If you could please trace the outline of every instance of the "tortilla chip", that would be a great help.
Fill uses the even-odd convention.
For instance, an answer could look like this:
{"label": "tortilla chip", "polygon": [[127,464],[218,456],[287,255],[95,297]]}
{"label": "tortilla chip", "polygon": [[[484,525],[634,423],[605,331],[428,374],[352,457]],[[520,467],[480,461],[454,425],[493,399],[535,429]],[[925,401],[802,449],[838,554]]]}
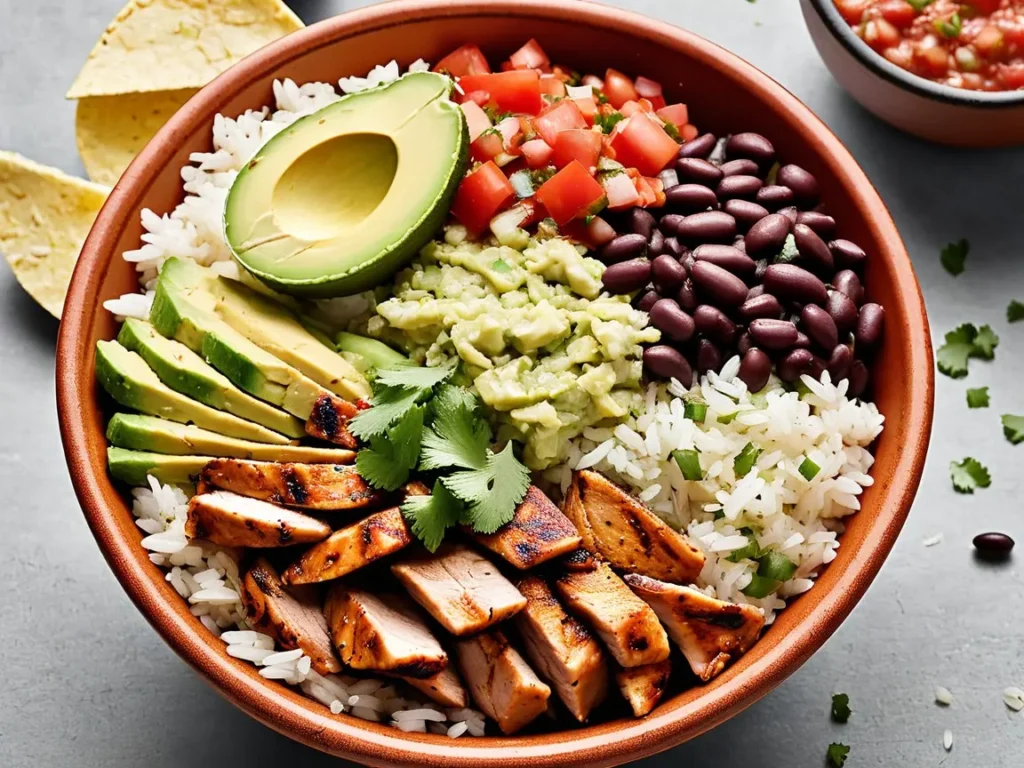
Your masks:
{"label": "tortilla chip", "polygon": [[133,158],[163,125],[196,91],[191,89],[177,91],[127,94],[115,96],[89,97],[78,101],[76,113],[76,139],[79,153],[89,177],[96,182],[112,186],[120,177]]}
{"label": "tortilla chip", "polygon": [[56,169],[40,165],[14,153],[0,151],[0,247],[19,282],[34,299],[55,317],[60,317],[67,288],[82,245],[109,191],[106,187],[69,176]]}
{"label": "tortilla chip", "polygon": [[99,42],[94,48],[67,95],[68,99],[159,91],[175,91],[200,88],[230,66],[266,44],[304,26],[300,19],[279,0],[131,0],[110,24]]}

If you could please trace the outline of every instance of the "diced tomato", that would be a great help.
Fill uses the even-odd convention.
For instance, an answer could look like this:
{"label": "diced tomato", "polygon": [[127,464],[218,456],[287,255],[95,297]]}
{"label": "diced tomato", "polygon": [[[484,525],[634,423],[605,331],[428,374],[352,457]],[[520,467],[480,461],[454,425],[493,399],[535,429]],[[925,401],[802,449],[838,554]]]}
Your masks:
{"label": "diced tomato", "polygon": [[519,118],[514,116],[510,116],[499,122],[495,127],[501,134],[506,152],[518,154],[518,148],[523,142],[523,132]]}
{"label": "diced tomato", "polygon": [[577,161],[573,161],[540,187],[535,193],[535,197],[545,208],[558,225],[562,225],[576,218],[600,211],[606,201],[604,188],[594,178],[587,169]]}
{"label": "diced tomato", "polygon": [[1006,90],[1014,90],[1024,88],[1024,63],[1014,63],[999,66],[996,76],[998,80]]}
{"label": "diced tomato", "polygon": [[863,15],[869,4],[869,0],[836,0],[836,5],[840,13],[849,24],[858,24],[861,20]]}
{"label": "diced tomato", "polygon": [[594,118],[597,113],[598,106],[594,97],[590,97],[578,99],[572,99],[580,110],[587,125],[592,126],[594,122]]}
{"label": "diced tomato", "polygon": [[469,230],[476,234],[485,230],[493,216],[508,206],[515,199],[515,191],[508,179],[502,171],[492,160],[480,166],[464,178],[457,189],[451,209],[452,214]]}
{"label": "diced tomato", "polygon": [[913,6],[905,0],[887,0],[877,5],[878,11],[883,18],[898,28],[904,28],[910,26],[916,17],[917,12]]}
{"label": "diced tomato", "polygon": [[498,133],[494,131],[489,131],[471,142],[470,149],[471,158],[475,161],[480,162],[486,162],[495,158],[504,152],[504,144],[503,137]]}
{"label": "diced tomato", "polygon": [[491,120],[479,105],[472,101],[468,101],[461,104],[461,108],[465,115],[469,132],[470,142],[474,141],[485,131],[492,126]]}
{"label": "diced tomato", "polygon": [[462,78],[466,76],[488,74],[491,70],[486,58],[478,46],[474,44],[467,44],[457,49],[440,60],[434,67],[434,72],[445,72],[456,77]]}
{"label": "diced tomato", "polygon": [[639,177],[634,180],[638,193],[642,197],[644,207],[661,207],[665,204],[664,183],[658,178]]}
{"label": "diced tomato", "polygon": [[491,99],[490,93],[484,90],[476,90],[467,93],[459,99],[460,103],[464,103],[471,102],[476,104],[481,108],[488,105]]}
{"label": "diced tomato", "polygon": [[518,205],[522,206],[528,213],[527,217],[520,223],[520,227],[528,227],[538,223],[545,218],[547,214],[542,205],[537,202],[535,198],[527,198],[520,201]]}
{"label": "diced tomato", "polygon": [[575,160],[588,169],[594,168],[597,164],[602,148],[602,134],[590,129],[572,129],[559,132],[553,149],[553,162],[556,168],[562,168]]}
{"label": "diced tomato", "polygon": [[655,113],[665,121],[674,124],[677,128],[681,128],[689,122],[688,117],[688,109],[686,105],[681,103],[677,103],[660,108]]}
{"label": "diced tomato", "polygon": [[540,78],[540,89],[542,94],[557,97],[565,97],[567,93],[565,83],[561,80],[553,75],[544,74]]}
{"label": "diced tomato", "polygon": [[612,146],[619,162],[628,167],[636,167],[644,176],[656,176],[677,154],[680,148],[673,138],[659,125],[644,115],[638,114],[620,123],[616,127],[622,129],[613,135]]}
{"label": "diced tomato", "polygon": [[983,57],[988,58],[992,58],[1002,51],[1004,44],[1004,36],[999,27],[987,23],[978,33],[975,37],[973,43],[979,54]]}
{"label": "diced tomato", "polygon": [[594,250],[612,240],[618,234],[602,217],[594,215],[588,224],[581,219],[576,219],[560,227],[561,234]]}
{"label": "diced tomato", "polygon": [[633,180],[625,173],[620,172],[605,175],[602,182],[608,201],[608,209],[613,210],[620,210],[634,206],[640,202],[640,198]]}
{"label": "diced tomato", "polygon": [[490,95],[490,101],[501,111],[508,111],[516,113],[537,114],[542,106],[538,72],[531,70],[517,70],[506,72],[467,76],[460,79],[459,84],[467,94],[478,90],[487,91]]}
{"label": "diced tomato", "polygon": [[554,151],[552,147],[546,143],[543,139],[538,138],[524,142],[520,148],[527,164],[531,168],[540,168],[550,164]]}
{"label": "diced tomato", "polygon": [[586,122],[581,111],[573,100],[562,100],[544,110],[533,122],[536,131],[550,146],[554,146],[557,134],[562,130],[582,128],[586,128]]}
{"label": "diced tomato", "polygon": [[637,92],[641,97],[656,105],[655,108],[659,108],[665,104],[663,93],[662,84],[642,76],[636,77],[635,84],[634,83]]}
{"label": "diced tomato", "polygon": [[510,56],[510,61],[514,69],[535,69],[544,72],[550,72],[550,61],[547,55],[535,39],[531,39],[522,47]]}
{"label": "diced tomato", "polygon": [[699,134],[698,128],[692,124],[687,124],[679,129],[680,136],[684,142],[696,139]]}
{"label": "diced tomato", "polygon": [[566,83],[573,79],[573,74],[570,70],[558,65],[552,67],[551,74]]}
{"label": "diced tomato", "polygon": [[1001,4],[1001,0],[971,0],[970,5],[982,15],[989,15],[1000,9]]}
{"label": "diced tomato", "polygon": [[607,69],[603,91],[614,108],[619,109],[629,100],[637,101],[640,97],[632,80],[622,73],[612,69]]}
{"label": "diced tomato", "polygon": [[638,101],[630,100],[621,106],[619,111],[627,118],[640,111],[641,111],[641,107]]}

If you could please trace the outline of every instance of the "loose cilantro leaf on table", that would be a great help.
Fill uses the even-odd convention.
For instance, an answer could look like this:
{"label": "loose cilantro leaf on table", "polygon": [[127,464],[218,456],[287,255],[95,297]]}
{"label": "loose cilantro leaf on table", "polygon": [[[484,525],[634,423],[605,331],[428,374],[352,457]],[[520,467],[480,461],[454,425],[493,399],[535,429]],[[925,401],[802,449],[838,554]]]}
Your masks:
{"label": "loose cilantro leaf on table", "polygon": [[984,408],[989,406],[990,401],[989,396],[988,387],[972,388],[966,391],[967,404],[969,408]]}
{"label": "loose cilantro leaf on table", "polygon": [[1008,304],[1006,312],[1007,322],[1012,323],[1018,322],[1024,320],[1024,303],[1015,299]]}
{"label": "loose cilantro leaf on table", "polygon": [[425,410],[424,406],[414,406],[384,435],[370,437],[370,447],[359,451],[356,458],[356,466],[360,476],[374,487],[390,491],[396,490],[407,481],[411,470],[416,467],[419,457]]}
{"label": "loose cilantro leaf on table", "polygon": [[411,522],[413,532],[429,551],[434,552],[440,545],[448,528],[455,526],[459,521],[465,506],[450,493],[441,481],[437,480],[434,485],[432,494],[428,496],[409,496],[401,506],[401,511],[404,517]]}
{"label": "loose cilantro leaf on table", "polygon": [[851,714],[851,710],[849,706],[849,697],[846,693],[833,694],[832,700],[831,717],[834,722],[839,723],[847,723]]}
{"label": "loose cilantro leaf on table", "polygon": [[846,759],[850,751],[850,747],[839,743],[832,743],[828,746],[826,758],[829,768],[841,768],[845,765]]}
{"label": "loose cilantro leaf on table", "polygon": [[990,360],[994,358],[994,351],[1000,340],[989,325],[983,325],[978,331],[974,344],[974,349],[971,356],[983,359]]}
{"label": "loose cilantro leaf on table", "polygon": [[511,442],[499,453],[488,452],[485,468],[457,472],[443,479],[444,484],[454,495],[468,504],[464,517],[470,522],[476,532],[487,534],[492,533],[512,519],[517,506],[530,486],[530,472],[515,456]]}
{"label": "loose cilantro leaf on table", "polygon": [[940,372],[953,378],[960,378],[966,376],[968,371],[968,360],[972,357],[990,360],[994,358],[994,350],[998,343],[998,337],[987,324],[978,329],[972,324],[967,323],[945,334],[945,343],[937,350],[937,363]]}
{"label": "loose cilantro leaf on table", "polygon": [[988,469],[975,459],[969,457],[958,463],[950,462],[950,473],[954,489],[959,493],[972,494],[976,488],[988,488],[991,484],[991,478]]}
{"label": "loose cilantro leaf on table", "polygon": [[1024,442],[1024,416],[1008,414],[1004,414],[1001,418],[1004,434],[1006,438],[1010,443],[1015,445]]}
{"label": "loose cilantro leaf on table", "polygon": [[947,244],[941,251],[940,260],[942,265],[949,274],[957,276],[964,271],[965,262],[970,250],[970,244],[965,238],[958,241]]}

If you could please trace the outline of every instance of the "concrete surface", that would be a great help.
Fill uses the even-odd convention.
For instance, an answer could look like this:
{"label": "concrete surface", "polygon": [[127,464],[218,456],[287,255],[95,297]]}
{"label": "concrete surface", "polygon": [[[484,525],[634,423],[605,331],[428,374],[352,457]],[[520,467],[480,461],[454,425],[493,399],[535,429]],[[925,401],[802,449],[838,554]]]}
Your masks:
{"label": "concrete surface", "polygon": [[[1024,221],[1021,216],[1024,152],[955,151],[929,146],[887,128],[852,104],[824,70],[811,45],[795,3],[778,0],[648,0],[621,5],[683,25],[735,51],[775,77],[820,114],[858,158],[889,204],[916,263],[936,336],[962,322],[991,323],[1002,339],[994,364],[973,363],[967,381],[939,377],[934,443],[913,515],[875,585],[843,627],[803,668],[764,700],[706,736],[646,762],[646,766],[801,768],[823,765],[828,742],[838,740],[853,746],[847,766],[1010,766],[1024,753],[1024,713],[1014,715],[1002,704],[1001,691],[1010,684],[1024,686],[1024,585],[1020,559],[994,568],[973,561],[970,537],[985,529],[1006,530],[1024,544],[1024,511],[1020,499],[1024,445],[1014,448],[1001,437],[998,414],[1024,411],[1024,325],[1007,326],[1003,311],[1012,296],[1024,301]],[[0,486],[6,493],[0,511],[0,670],[0,766],[7,768],[65,766],[81,768],[330,765],[334,761],[291,742],[244,716],[198,679],[160,640],[126,598],[102,559],[80,515],[61,456],[53,396],[55,322],[23,293],[7,269],[0,267]],[[0,0],[0,146],[80,174],[73,133],[73,106],[61,97],[92,45],[123,0]],[[992,469],[993,487],[972,496],[957,496],[951,488],[946,465],[967,455],[976,456]],[[941,245],[964,236],[973,243],[966,273],[955,279],[944,273],[937,259]],[[364,3],[293,0],[297,11],[310,22]],[[855,714],[845,727],[829,723],[830,694],[849,692]],[[965,388],[990,384],[993,408],[967,411]],[[956,702],[946,710],[932,703],[936,684],[951,688]],[[954,732],[953,752],[942,750],[942,732]],[[923,539],[942,532],[943,543],[925,549]]]}

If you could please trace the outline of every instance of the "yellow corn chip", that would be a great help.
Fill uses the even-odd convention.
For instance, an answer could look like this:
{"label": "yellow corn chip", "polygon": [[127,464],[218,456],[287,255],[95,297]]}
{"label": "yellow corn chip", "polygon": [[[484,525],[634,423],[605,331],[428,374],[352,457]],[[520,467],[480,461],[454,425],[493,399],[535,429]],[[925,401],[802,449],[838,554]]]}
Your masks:
{"label": "yellow corn chip", "polygon": [[56,169],[40,165],[14,153],[0,151],[0,247],[19,282],[32,297],[55,317],[60,317],[67,288],[82,245],[109,191],[106,187],[69,176]]}

